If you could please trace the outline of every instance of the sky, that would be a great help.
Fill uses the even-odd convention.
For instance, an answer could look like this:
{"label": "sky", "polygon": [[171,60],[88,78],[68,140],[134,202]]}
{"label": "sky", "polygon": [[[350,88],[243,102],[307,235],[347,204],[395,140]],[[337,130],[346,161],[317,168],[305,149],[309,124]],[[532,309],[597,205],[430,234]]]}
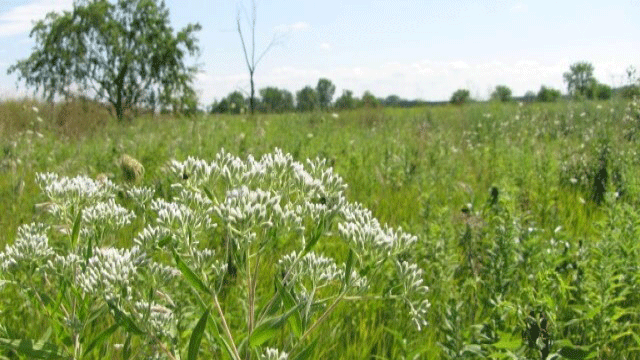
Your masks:
{"label": "sky", "polygon": [[[273,85],[294,92],[308,85],[315,86],[319,78],[329,78],[336,86],[336,99],[346,88],[359,97],[366,89],[381,98],[394,94],[403,98],[436,101],[448,100],[455,89],[468,88],[474,98],[486,99],[496,85],[507,85],[517,97],[530,90],[535,92],[543,85],[567,91],[562,76],[573,62],[588,61],[594,65],[596,78],[603,83],[618,87],[626,83],[626,70],[630,65],[640,70],[640,0],[581,1],[571,0],[328,0],[319,1],[297,0],[257,0],[256,48],[259,53],[275,38],[276,42],[258,65],[254,77],[257,89]],[[189,62],[202,64],[194,84],[202,104],[208,104],[236,90],[249,92],[249,78],[235,21],[240,13],[245,31],[249,29],[245,14],[251,7],[251,0],[166,0],[174,29],[180,29],[190,23],[199,23],[203,28],[197,35],[202,53]],[[33,94],[13,75],[7,75],[7,67],[28,56],[35,44],[28,34],[35,20],[41,19],[50,11],[59,12],[72,9],[73,0],[0,0],[0,99]]]}

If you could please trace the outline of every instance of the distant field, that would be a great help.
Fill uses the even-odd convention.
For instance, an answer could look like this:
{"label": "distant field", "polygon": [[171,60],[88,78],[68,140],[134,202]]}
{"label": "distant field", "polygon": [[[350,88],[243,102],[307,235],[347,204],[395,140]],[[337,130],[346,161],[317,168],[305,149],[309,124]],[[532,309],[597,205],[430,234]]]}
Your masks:
{"label": "distant field", "polygon": [[[634,103],[618,100],[601,102],[562,102],[550,104],[487,103],[394,109],[388,108],[361,109],[350,112],[244,116],[236,115],[197,116],[193,118],[140,117],[123,126],[109,120],[100,108],[85,115],[76,108],[50,110],[47,106],[26,101],[0,104],[0,250],[12,242],[20,225],[47,218],[38,204],[48,201],[36,184],[36,172],[51,172],[70,177],[81,174],[96,179],[101,173],[118,185],[126,182],[118,161],[124,153],[138,160],[146,169],[139,185],[162,189],[165,164],[172,159],[183,161],[189,156],[210,160],[222,149],[241,158],[260,157],[278,148],[298,161],[321,156],[347,184],[346,199],[364,204],[381,222],[418,236],[416,251],[408,255],[423,270],[429,303],[428,325],[419,332],[382,302],[342,303],[320,328],[312,358],[325,359],[475,358],[550,359],[554,353],[560,358],[640,359],[640,155],[640,107]],[[14,286],[0,284],[0,338],[41,338],[47,312],[29,310],[24,298],[13,296]],[[129,230],[117,233],[115,244],[130,246],[136,223]],[[105,350],[91,352],[86,358],[118,357],[106,344]],[[274,347],[285,346],[287,339],[284,334],[269,341]],[[233,293],[222,302],[224,307],[235,303]],[[124,336],[115,332],[113,344],[123,342]],[[53,336],[51,341],[61,345],[67,340]],[[108,328],[108,324],[94,324],[96,331]],[[0,351],[0,359],[16,356]],[[184,328],[194,328],[197,317]],[[232,328],[243,320],[234,318]]]}

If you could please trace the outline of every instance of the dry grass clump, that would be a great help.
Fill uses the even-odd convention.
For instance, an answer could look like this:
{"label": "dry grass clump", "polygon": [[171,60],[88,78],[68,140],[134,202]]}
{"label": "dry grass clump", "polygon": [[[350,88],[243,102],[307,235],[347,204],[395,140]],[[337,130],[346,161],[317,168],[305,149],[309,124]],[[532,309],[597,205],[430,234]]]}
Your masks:
{"label": "dry grass clump", "polygon": [[80,137],[92,133],[106,125],[112,117],[107,107],[97,102],[81,98],[74,98],[59,105],[57,111],[55,119],[55,125],[64,135],[75,138]]}
{"label": "dry grass clump", "polygon": [[139,161],[132,157],[124,153],[120,158],[118,162],[123,174],[124,180],[130,183],[136,183],[140,182],[144,174],[144,167]]}

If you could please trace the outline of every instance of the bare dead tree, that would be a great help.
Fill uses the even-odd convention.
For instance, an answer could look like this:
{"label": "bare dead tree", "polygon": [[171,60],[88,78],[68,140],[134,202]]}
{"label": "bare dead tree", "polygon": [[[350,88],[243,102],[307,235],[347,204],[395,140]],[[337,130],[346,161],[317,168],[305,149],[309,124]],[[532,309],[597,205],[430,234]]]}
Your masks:
{"label": "bare dead tree", "polygon": [[278,37],[275,35],[265,49],[260,54],[256,59],[256,44],[255,37],[257,13],[255,0],[252,0],[252,13],[250,19],[245,9],[244,14],[246,19],[251,33],[251,38],[250,49],[247,48],[247,43],[243,34],[241,21],[242,19],[240,10],[238,11],[237,20],[237,28],[241,41],[246,62],[250,77],[250,110],[251,114],[254,114],[255,108],[255,97],[254,74],[257,66],[269,50],[277,43]]}

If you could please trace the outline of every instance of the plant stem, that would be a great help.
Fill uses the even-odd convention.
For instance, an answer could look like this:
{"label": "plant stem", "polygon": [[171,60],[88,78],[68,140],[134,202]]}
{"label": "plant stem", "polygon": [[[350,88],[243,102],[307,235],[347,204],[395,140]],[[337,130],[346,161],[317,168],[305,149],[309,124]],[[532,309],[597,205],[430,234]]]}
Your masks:
{"label": "plant stem", "polygon": [[222,325],[226,335],[231,343],[231,346],[235,360],[241,360],[241,357],[240,357],[234,341],[229,329],[228,325],[225,319],[224,313],[223,313],[218,300],[217,295],[218,294],[213,294],[214,304],[217,311],[220,316]]}

